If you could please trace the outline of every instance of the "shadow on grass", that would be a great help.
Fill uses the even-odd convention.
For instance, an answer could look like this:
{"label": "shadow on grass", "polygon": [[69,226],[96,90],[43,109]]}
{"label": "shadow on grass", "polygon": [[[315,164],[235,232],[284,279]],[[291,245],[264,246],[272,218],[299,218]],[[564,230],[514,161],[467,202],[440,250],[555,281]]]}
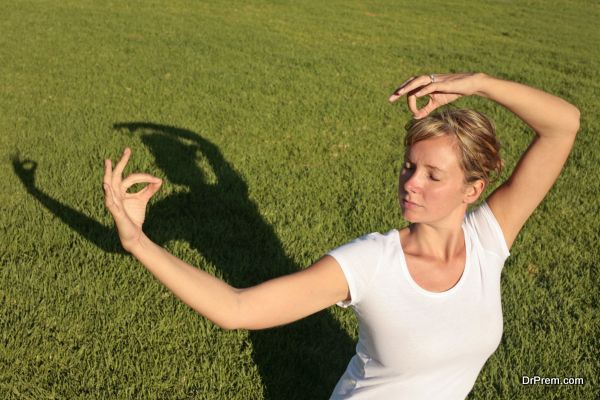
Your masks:
{"label": "shadow on grass", "polygon": [[[170,183],[187,186],[189,191],[172,195],[150,206],[144,229],[154,241],[161,244],[173,239],[186,241],[221,272],[227,283],[240,288],[251,286],[271,278],[298,271],[299,267],[287,256],[272,227],[265,222],[254,203],[249,199],[245,183],[214,144],[191,131],[175,127],[143,122],[115,123],[114,128],[140,134],[143,142],[153,152],[157,164],[165,173]],[[320,399],[328,397],[353,353],[353,342],[328,311],[323,311],[295,323],[272,329],[248,332],[253,348],[253,359],[259,370],[267,399]],[[122,251],[115,239],[116,232],[54,200],[35,187],[34,180],[36,165],[34,161],[13,158],[13,167],[28,191],[46,207],[76,231],[106,251]],[[204,159],[209,166],[206,170],[199,167],[198,159]]]}
{"label": "shadow on grass", "polygon": [[121,246],[113,228],[106,227],[97,221],[66,205],[61,203],[48,195],[35,185],[35,175],[37,168],[37,162],[29,159],[21,159],[18,154],[11,155],[11,160],[14,172],[19,178],[28,192],[44,206],[72,229],[93,243],[101,249],[107,252],[126,254]]}

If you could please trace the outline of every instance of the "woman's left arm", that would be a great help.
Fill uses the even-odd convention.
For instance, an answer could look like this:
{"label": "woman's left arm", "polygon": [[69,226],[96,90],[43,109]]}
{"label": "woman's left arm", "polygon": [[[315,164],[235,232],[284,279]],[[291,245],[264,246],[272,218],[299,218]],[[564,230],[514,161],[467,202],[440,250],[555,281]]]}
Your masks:
{"label": "woman's left arm", "polygon": [[510,177],[487,198],[487,202],[501,227],[509,249],[526,221],[547,194],[559,175],[573,146],[576,134],[579,128],[579,109],[562,99],[542,91],[514,82],[497,79],[481,73],[478,77],[480,82],[477,94],[490,99],[509,109],[533,129],[536,135],[518,162]]}
{"label": "woman's left arm", "polygon": [[[511,246],[523,225],[548,192],[556,180],[572,148],[576,134],[579,128],[579,109],[562,99],[542,91],[518,83],[495,78],[482,73],[455,73],[448,74],[424,75],[407,79],[388,99],[393,102],[406,95],[409,107],[415,118],[423,118],[437,108],[466,95],[478,95],[494,101],[513,112],[535,131],[536,135],[529,147],[521,157],[509,179],[500,186],[488,197],[487,201],[502,229],[508,246]],[[417,98],[429,96],[429,102],[422,108],[417,108]]]}

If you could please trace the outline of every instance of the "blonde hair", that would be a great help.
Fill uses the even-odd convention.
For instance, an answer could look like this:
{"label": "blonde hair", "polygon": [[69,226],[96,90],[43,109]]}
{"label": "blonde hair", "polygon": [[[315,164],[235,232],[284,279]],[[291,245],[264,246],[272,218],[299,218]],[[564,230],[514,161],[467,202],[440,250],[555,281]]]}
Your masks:
{"label": "blonde hair", "polygon": [[406,128],[407,132],[405,139],[405,152],[408,152],[411,146],[420,141],[436,137],[449,136],[456,138],[456,145],[458,152],[460,165],[465,175],[465,183],[471,183],[482,178],[486,184],[499,177],[503,166],[503,162],[500,156],[500,144],[496,137],[494,125],[486,116],[476,111],[467,109],[446,108],[422,119],[410,121]]}

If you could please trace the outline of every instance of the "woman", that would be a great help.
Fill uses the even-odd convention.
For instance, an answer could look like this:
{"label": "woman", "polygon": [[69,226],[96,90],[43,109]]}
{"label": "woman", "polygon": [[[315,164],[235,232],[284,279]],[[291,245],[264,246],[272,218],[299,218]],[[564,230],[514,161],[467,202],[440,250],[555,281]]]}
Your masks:
{"label": "woman", "polygon": [[[106,205],[114,218],[123,247],[181,299],[199,313],[225,329],[262,329],[292,322],[335,304],[353,307],[359,319],[359,340],[356,353],[332,394],[332,398],[373,399],[403,398],[410,399],[460,399],[467,396],[486,360],[498,346],[502,331],[500,292],[500,273],[511,246],[521,228],[556,180],[572,147],[579,124],[579,112],[575,107],[559,98],[524,85],[478,73],[427,75],[410,78],[389,98],[392,103],[405,95],[415,119],[407,131],[404,166],[400,177],[399,194],[403,215],[411,224],[405,229],[367,235],[334,250],[305,270],[271,280],[250,288],[237,289],[173,256],[146,237],[142,229],[147,202],[162,184],[159,178],[137,172],[122,180],[122,173],[132,152],[127,148],[113,171],[110,159],[105,161],[104,186]],[[477,95],[488,98],[509,109],[535,131],[536,136],[508,180],[501,185],[478,207],[467,213],[467,207],[477,201],[494,173],[498,174],[501,166],[497,143],[492,125],[482,114],[467,110],[447,110],[431,115],[432,110],[467,95]],[[146,187],[136,194],[127,194],[127,189],[137,183],[148,183]],[[419,110],[416,99],[429,96],[428,104]]]}

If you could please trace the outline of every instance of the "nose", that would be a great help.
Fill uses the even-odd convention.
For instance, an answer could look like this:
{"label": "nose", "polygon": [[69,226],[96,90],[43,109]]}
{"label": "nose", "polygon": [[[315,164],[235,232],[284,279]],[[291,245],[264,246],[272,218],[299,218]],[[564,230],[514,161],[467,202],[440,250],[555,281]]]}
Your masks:
{"label": "nose", "polygon": [[403,170],[400,177],[400,181],[401,187],[405,193],[416,193],[420,188],[420,182],[415,171],[407,170]]}

